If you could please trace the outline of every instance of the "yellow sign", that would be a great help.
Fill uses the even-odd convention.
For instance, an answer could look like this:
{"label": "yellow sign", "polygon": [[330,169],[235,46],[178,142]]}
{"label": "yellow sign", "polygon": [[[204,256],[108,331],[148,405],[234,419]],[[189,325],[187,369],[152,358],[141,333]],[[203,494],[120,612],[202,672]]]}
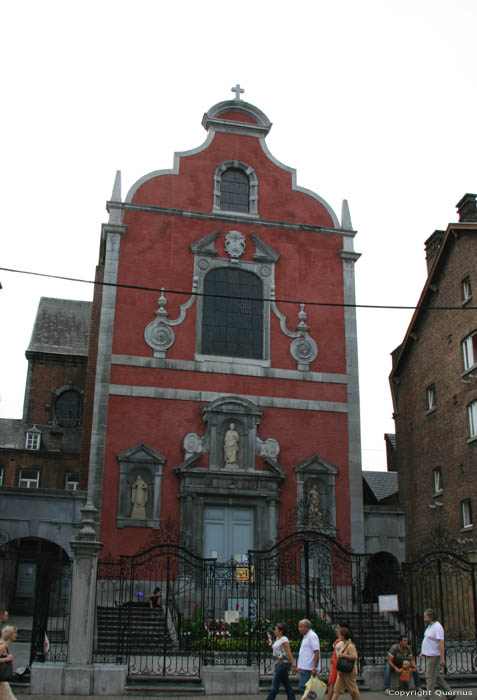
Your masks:
{"label": "yellow sign", "polygon": [[251,574],[251,582],[254,583],[253,574],[254,566],[249,567],[237,567],[236,571],[237,581],[240,582],[249,582],[249,574]]}

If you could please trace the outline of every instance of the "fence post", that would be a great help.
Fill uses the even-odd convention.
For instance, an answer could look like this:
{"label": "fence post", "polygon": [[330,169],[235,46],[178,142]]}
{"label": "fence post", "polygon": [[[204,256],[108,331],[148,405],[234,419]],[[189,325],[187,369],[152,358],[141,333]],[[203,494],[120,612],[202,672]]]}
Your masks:
{"label": "fence post", "polygon": [[310,588],[309,573],[309,544],[307,538],[304,541],[304,555],[305,577],[305,596],[306,612],[306,616],[309,620],[311,617],[311,612],[310,593],[309,586]]}
{"label": "fence post", "polygon": [[83,514],[83,527],[77,538],[70,543],[73,553],[71,600],[71,609],[69,633],[69,639],[76,640],[68,645],[68,664],[92,664],[92,659],[95,619],[96,586],[98,554],[104,545],[95,539],[95,532],[93,527],[96,510],[93,506],[86,506],[80,510]]}

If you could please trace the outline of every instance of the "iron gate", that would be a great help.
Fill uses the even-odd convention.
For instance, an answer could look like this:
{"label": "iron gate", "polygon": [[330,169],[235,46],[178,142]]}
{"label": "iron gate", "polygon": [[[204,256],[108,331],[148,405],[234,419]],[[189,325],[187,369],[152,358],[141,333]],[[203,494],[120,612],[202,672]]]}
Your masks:
{"label": "iron gate", "polygon": [[428,608],[432,608],[445,629],[446,638],[445,643],[447,672],[451,674],[468,674],[477,673],[477,564],[470,562],[458,554],[449,550],[439,550],[427,554],[413,563],[402,564],[403,596],[403,608],[406,628],[415,652],[419,653],[424,631],[423,611]]}
{"label": "iron gate", "polygon": [[[272,661],[265,637],[278,621],[287,621],[293,650],[297,651],[300,641],[298,630],[298,621],[307,616],[322,640],[322,673],[327,672],[336,622],[346,622],[352,629],[362,662],[370,663],[383,662],[387,651],[400,632],[399,620],[391,614],[379,615],[373,602],[365,603],[368,556],[350,553],[333,538],[315,531],[303,531],[286,537],[269,550],[250,552],[246,561],[219,563],[214,559],[204,559],[177,544],[157,544],[134,556],[124,556],[118,561],[101,561],[98,571],[97,607],[94,662],[127,663],[129,676],[200,676],[201,664],[259,664],[262,674],[272,673]],[[151,598],[156,588],[160,589],[161,605],[157,608],[151,607]]]}
{"label": "iron gate", "polygon": [[267,629],[271,630],[278,621],[286,622],[292,649],[297,657],[300,640],[298,625],[299,619],[308,618],[320,638],[322,674],[328,674],[331,658],[332,644],[336,637],[335,628],[338,622],[349,627],[357,646],[360,664],[383,663],[389,647],[396,641],[401,630],[399,617],[393,613],[379,613],[375,600],[367,595],[368,569],[371,557],[367,555],[351,553],[339,544],[336,539],[316,531],[301,531],[286,537],[269,550],[250,552],[251,583],[250,590],[252,606],[256,611],[254,646],[262,674],[272,674],[273,662],[264,643],[264,634]]}

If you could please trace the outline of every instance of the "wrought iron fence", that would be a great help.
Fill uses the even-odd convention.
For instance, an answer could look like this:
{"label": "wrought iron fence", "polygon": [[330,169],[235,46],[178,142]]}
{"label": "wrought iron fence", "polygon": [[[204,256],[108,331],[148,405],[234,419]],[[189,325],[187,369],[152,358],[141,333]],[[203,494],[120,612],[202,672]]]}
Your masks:
{"label": "wrought iron fence", "polygon": [[423,611],[428,608],[434,609],[437,617],[446,630],[446,662],[448,674],[468,674],[477,673],[477,564],[469,561],[456,552],[442,549],[428,553],[413,563],[402,564],[403,600],[402,609],[406,628],[414,650],[418,653],[424,632]]}
{"label": "wrought iron fence", "polygon": [[[374,602],[364,602],[369,556],[350,553],[330,535],[309,530],[289,535],[267,551],[250,551],[246,561],[220,563],[212,559],[203,559],[176,543],[159,543],[136,555],[115,561],[102,560],[98,572],[97,609],[94,661],[128,663],[129,676],[199,676],[202,664],[259,664],[262,674],[273,673],[272,660],[266,637],[278,621],[287,621],[292,648],[296,653],[300,642],[297,623],[304,617],[309,618],[321,638],[323,674],[328,671],[335,635],[334,628],[337,622],[347,623],[352,629],[362,663],[383,663],[387,651],[401,630],[400,620],[392,614],[379,614]],[[160,606],[150,604],[157,589],[160,595]]]}

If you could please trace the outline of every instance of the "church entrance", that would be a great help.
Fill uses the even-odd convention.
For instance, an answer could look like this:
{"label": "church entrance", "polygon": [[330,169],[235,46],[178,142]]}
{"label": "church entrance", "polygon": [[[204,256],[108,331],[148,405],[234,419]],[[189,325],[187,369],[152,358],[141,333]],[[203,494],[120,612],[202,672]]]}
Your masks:
{"label": "church entrance", "polygon": [[215,558],[219,562],[234,561],[239,563],[247,560],[247,554],[254,546],[254,509],[250,507],[209,506],[204,509],[204,519],[203,526],[204,538],[203,557],[208,558]]}

